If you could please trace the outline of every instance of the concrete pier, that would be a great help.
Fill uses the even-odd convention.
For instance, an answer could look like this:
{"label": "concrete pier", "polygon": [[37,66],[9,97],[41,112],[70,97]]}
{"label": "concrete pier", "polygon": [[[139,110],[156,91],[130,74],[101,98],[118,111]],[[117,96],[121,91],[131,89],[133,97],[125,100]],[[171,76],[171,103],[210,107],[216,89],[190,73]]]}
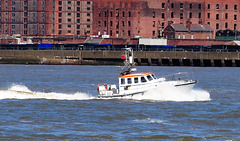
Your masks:
{"label": "concrete pier", "polygon": [[[90,51],[58,50],[0,50],[0,63],[5,64],[61,64],[65,65],[69,64],[82,65],[122,65],[121,55],[124,54],[122,51]],[[240,67],[240,52],[172,52],[150,51],[134,51],[135,62],[139,65],[169,66],[189,66],[212,67]]]}

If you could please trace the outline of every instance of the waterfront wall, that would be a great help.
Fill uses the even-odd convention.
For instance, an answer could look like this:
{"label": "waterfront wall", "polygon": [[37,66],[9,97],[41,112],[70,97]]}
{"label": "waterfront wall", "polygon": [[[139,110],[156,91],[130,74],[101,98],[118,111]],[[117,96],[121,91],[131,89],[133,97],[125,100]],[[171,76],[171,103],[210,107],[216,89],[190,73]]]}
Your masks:
{"label": "waterfront wall", "polygon": [[[79,65],[121,65],[123,61],[120,59],[123,52],[121,51],[83,51],[63,50],[65,51],[59,50],[0,50],[0,63],[3,64],[60,64],[65,65],[69,64],[74,65],[72,64]],[[240,67],[240,52],[178,52],[144,51],[134,51],[135,62],[139,65],[145,65],[168,66],[191,66],[214,67]]]}

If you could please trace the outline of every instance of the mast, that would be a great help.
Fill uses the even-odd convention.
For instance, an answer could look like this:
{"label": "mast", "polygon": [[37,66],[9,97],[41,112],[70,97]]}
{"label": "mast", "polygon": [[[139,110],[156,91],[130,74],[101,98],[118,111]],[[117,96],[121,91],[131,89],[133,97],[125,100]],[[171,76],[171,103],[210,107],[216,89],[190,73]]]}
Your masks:
{"label": "mast", "polygon": [[121,75],[126,75],[131,73],[132,72],[136,71],[136,68],[134,67],[135,65],[133,53],[133,49],[131,48],[125,48],[124,59],[125,59],[124,64],[124,66],[122,70]]}

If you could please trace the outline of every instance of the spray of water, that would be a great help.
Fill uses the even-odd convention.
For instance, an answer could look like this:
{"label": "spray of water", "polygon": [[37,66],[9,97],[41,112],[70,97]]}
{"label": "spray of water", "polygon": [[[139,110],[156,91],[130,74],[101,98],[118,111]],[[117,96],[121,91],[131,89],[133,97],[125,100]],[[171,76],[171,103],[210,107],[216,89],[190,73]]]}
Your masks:
{"label": "spray of water", "polygon": [[180,88],[169,85],[162,85],[162,86],[151,90],[146,92],[144,95],[137,95],[133,97],[133,99],[140,100],[146,100],[163,101],[208,101],[212,99],[210,99],[210,95],[207,91],[201,90],[195,90],[197,89],[188,90],[180,89]]}
{"label": "spray of water", "polygon": [[[126,99],[130,99],[144,101],[142,100],[155,101],[208,101],[212,99],[210,99],[210,95],[207,91],[201,90],[196,90],[194,89],[190,91],[187,91],[183,89],[179,89],[176,87],[168,85],[162,85],[161,87],[153,89],[147,92],[143,95],[135,95],[132,97],[126,97]],[[27,87],[23,85],[17,85],[13,84],[9,89],[5,90],[0,90],[0,99],[45,99],[66,100],[86,100],[95,99],[98,97],[94,97],[86,93],[79,92],[72,94],[68,94],[52,92],[48,93],[42,92],[36,92],[32,91]]]}
{"label": "spray of water", "polygon": [[49,93],[39,92],[34,92],[30,90],[29,89],[28,87],[21,85],[13,85],[7,90],[0,90],[0,99],[48,99],[65,100],[87,100],[95,98],[85,93],[78,92],[73,94],[56,93],[54,92]]}

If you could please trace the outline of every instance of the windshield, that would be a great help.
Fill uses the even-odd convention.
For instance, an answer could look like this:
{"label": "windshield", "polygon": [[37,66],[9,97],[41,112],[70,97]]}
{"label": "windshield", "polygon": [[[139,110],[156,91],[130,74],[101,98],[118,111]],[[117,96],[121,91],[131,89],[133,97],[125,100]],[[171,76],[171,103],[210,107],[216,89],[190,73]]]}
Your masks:
{"label": "windshield", "polygon": [[149,74],[147,77],[149,81],[152,81],[153,79]]}

